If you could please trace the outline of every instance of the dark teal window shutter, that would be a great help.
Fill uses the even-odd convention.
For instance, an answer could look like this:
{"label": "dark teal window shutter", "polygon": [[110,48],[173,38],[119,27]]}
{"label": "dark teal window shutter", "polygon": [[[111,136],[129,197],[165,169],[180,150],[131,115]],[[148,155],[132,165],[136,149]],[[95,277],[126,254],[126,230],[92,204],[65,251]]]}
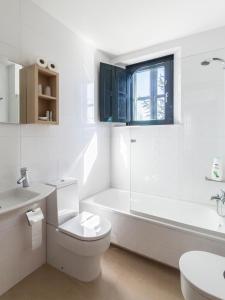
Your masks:
{"label": "dark teal window shutter", "polygon": [[99,95],[100,99],[99,101],[100,117],[100,121],[107,122],[112,122],[112,111],[113,91],[113,80],[114,74],[113,76],[114,70],[114,66],[103,63],[100,63],[100,80]]}
{"label": "dark teal window shutter", "polygon": [[100,116],[100,121],[107,122],[118,122],[127,123],[127,83],[126,70],[115,66],[103,63],[100,63],[100,98],[99,102]]}
{"label": "dark teal window shutter", "polygon": [[113,122],[117,122],[126,123],[127,121],[127,81],[126,70],[115,66],[114,71],[115,90],[114,93],[114,99],[112,107],[113,115]]}

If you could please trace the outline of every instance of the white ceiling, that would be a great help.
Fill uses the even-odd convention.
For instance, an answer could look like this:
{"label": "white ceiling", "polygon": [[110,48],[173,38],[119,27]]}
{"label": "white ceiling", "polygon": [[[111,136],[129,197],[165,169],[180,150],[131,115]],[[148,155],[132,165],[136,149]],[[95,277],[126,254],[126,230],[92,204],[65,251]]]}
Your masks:
{"label": "white ceiling", "polygon": [[98,48],[115,55],[119,55],[128,52],[150,46],[159,43],[204,31],[225,25],[225,0],[126,0],[32,0],[37,4],[68,27],[73,31],[80,34],[85,38],[93,43]]}

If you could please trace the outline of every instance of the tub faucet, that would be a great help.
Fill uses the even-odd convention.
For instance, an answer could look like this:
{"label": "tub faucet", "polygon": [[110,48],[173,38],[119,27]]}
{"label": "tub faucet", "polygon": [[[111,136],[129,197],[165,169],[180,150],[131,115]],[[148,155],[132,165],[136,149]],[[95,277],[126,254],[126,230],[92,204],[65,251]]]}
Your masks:
{"label": "tub faucet", "polygon": [[17,184],[21,184],[22,183],[24,188],[27,187],[31,186],[29,184],[28,173],[28,169],[24,167],[20,169],[21,177],[22,178],[18,179]]}
{"label": "tub faucet", "polygon": [[225,191],[223,190],[221,190],[221,193],[211,197],[211,200],[216,200],[217,206],[217,212],[220,217],[225,217]]}
{"label": "tub faucet", "polygon": [[221,201],[224,205],[225,201],[225,191],[221,189],[221,193],[211,197],[211,200],[214,200]]}

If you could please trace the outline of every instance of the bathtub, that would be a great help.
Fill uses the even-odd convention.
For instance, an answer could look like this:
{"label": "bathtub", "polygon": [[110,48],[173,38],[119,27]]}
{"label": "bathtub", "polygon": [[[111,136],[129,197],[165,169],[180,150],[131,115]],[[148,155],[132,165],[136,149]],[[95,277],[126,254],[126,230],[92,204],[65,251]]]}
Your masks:
{"label": "bathtub", "polygon": [[111,222],[112,226],[111,242],[126,249],[177,268],[180,256],[185,252],[193,250],[197,250],[208,251],[220,255],[225,256],[225,229],[224,218],[219,217],[214,206],[210,206],[188,202],[181,201],[155,196],[149,196],[142,194],[132,193],[132,201],[130,202],[130,192],[111,188],[93,196],[80,202],[80,211],[86,210],[100,215],[105,217]]}

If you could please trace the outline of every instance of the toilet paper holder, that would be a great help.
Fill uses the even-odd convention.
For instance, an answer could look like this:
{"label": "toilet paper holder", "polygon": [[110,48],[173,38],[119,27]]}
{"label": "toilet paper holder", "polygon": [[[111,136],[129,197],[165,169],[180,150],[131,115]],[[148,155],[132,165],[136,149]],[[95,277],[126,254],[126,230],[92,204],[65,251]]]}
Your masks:
{"label": "toilet paper holder", "polygon": [[41,208],[37,208],[35,209],[31,209],[26,212],[26,216],[28,223],[29,226],[31,226],[36,223],[42,221],[44,218],[43,212],[42,212]]}

